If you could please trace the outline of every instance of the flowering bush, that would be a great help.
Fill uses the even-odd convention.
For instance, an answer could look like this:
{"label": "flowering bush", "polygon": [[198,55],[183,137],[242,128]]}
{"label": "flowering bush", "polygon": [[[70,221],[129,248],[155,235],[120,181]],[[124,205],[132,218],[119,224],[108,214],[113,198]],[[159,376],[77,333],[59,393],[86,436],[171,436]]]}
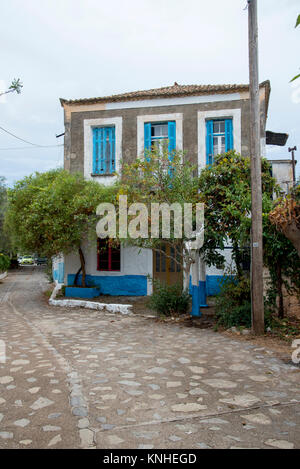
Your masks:
{"label": "flowering bush", "polygon": [[3,272],[4,272],[8,269],[10,265],[10,261],[9,257],[1,253],[0,254],[0,273]]}

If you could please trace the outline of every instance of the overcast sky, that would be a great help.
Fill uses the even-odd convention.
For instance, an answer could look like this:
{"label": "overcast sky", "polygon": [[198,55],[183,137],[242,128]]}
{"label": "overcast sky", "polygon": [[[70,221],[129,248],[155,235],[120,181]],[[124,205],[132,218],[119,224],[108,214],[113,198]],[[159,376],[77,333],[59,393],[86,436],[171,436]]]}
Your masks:
{"label": "overcast sky", "polygon": [[[92,97],[171,85],[176,81],[180,84],[248,83],[247,0],[109,0],[9,0],[1,3],[0,40],[2,45],[0,55],[0,88],[8,87],[12,79],[20,77],[24,87],[21,94],[11,93],[0,99],[0,126],[28,141],[43,145],[63,144],[63,138],[56,139],[55,134],[63,133],[63,112],[58,98],[77,98]],[[300,11],[299,0],[259,0],[260,81],[270,79],[272,88],[267,129],[290,134],[286,147],[268,147],[268,156],[274,158],[288,158],[287,146],[298,145],[298,176],[300,172],[300,79],[293,86],[288,82],[299,70],[300,28],[294,29],[296,18]],[[44,171],[63,164],[63,147],[31,148],[0,130],[0,174],[6,177],[9,184],[35,171]],[[1,148],[18,148],[10,151]]]}

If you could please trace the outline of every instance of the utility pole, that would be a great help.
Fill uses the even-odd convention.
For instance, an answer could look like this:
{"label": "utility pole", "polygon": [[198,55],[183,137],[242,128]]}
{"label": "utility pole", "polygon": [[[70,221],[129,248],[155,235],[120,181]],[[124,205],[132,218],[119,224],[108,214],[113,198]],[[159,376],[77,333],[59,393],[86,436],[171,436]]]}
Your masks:
{"label": "utility pole", "polygon": [[294,152],[297,151],[297,147],[296,146],[292,148],[289,148],[288,151],[292,153],[292,161],[293,177],[293,187],[295,186],[296,180],[296,173],[295,168],[296,164],[295,160],[295,156]]}
{"label": "utility pole", "polygon": [[252,316],[252,328],[254,333],[260,335],[264,333],[264,308],[263,285],[263,255],[262,232],[262,195],[261,172],[261,155],[260,132],[260,106],[259,87],[258,64],[258,35],[257,12],[257,0],[248,0],[249,51],[250,100],[250,142],[251,164],[251,188],[252,206],[251,210],[252,214],[251,243],[251,294]]}

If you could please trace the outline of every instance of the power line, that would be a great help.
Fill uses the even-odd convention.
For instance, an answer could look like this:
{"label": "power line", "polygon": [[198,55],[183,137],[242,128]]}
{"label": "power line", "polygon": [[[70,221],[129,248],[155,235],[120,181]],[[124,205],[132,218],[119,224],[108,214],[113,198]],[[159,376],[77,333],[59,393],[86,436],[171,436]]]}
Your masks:
{"label": "power line", "polygon": [[[31,145],[35,147],[40,147],[38,148],[47,147],[53,146],[51,145],[41,145],[34,143],[31,142],[19,137],[11,132],[0,126],[0,129],[6,133],[23,142]],[[52,145],[54,146],[58,146],[60,145]]]}
{"label": "power line", "polygon": [[39,145],[28,147],[16,147],[0,148],[0,151],[19,150],[32,149],[42,149],[58,147],[62,147],[65,145],[63,144],[57,144],[55,145],[47,145],[37,146]]}

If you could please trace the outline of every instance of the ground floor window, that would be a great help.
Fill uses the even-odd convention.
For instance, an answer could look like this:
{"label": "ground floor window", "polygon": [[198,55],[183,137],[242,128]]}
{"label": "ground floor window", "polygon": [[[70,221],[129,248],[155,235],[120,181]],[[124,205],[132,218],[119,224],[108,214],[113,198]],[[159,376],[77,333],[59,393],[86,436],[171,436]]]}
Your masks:
{"label": "ground floor window", "polygon": [[97,271],[120,271],[121,263],[121,250],[120,245],[111,240],[107,239],[100,239],[99,237],[97,247]]}

